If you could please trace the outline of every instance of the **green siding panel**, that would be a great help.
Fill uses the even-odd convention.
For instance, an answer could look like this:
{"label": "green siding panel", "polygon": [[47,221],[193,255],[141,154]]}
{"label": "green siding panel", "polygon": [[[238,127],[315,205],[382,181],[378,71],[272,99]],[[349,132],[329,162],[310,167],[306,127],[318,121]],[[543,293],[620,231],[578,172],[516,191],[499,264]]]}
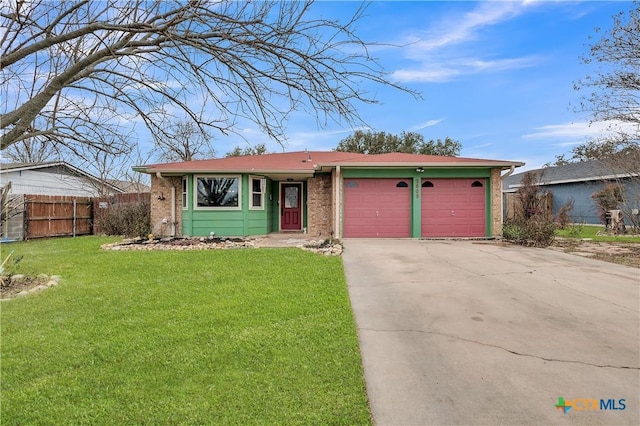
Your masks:
{"label": "green siding panel", "polygon": [[267,188],[265,194],[265,208],[261,210],[249,210],[249,200],[251,193],[249,183],[249,175],[245,174],[241,176],[242,210],[236,210],[194,209],[193,204],[194,182],[192,174],[188,179],[188,208],[182,211],[182,234],[186,236],[204,237],[209,236],[212,231],[218,236],[243,236],[266,235],[270,230],[273,213],[273,201],[269,201],[269,194],[274,184],[267,178]]}

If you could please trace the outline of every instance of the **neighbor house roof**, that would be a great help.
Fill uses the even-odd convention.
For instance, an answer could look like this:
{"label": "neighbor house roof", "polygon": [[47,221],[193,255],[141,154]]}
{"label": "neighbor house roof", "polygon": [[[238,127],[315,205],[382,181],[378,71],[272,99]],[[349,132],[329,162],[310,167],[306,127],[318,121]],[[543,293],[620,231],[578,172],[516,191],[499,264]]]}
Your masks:
{"label": "neighbor house roof", "polygon": [[4,174],[11,172],[17,172],[29,170],[40,170],[60,168],[67,170],[70,175],[82,176],[92,181],[105,185],[115,192],[125,192],[120,187],[109,182],[103,181],[96,177],[64,161],[51,161],[49,162],[35,162],[29,163],[25,162],[11,163],[4,163],[0,164],[0,173]]}
{"label": "neighbor house roof", "polygon": [[335,151],[300,151],[296,152],[245,156],[193,161],[135,166],[134,170],[146,173],[195,173],[216,171],[217,172],[276,173],[310,173],[327,168],[332,168],[337,166],[350,167],[458,167],[466,166],[485,167],[498,167],[503,168],[521,166],[525,163],[509,161],[493,160],[399,153],[378,154],[372,155]]}
{"label": "neighbor house roof", "polygon": [[629,170],[618,164],[613,164],[599,160],[583,161],[559,166],[546,167],[516,174],[504,178],[503,183],[503,190],[507,191],[511,190],[514,191],[521,186],[522,177],[529,172],[536,173],[538,182],[542,185],[549,185],[593,181],[609,180],[630,177],[640,175],[637,173],[630,173]]}

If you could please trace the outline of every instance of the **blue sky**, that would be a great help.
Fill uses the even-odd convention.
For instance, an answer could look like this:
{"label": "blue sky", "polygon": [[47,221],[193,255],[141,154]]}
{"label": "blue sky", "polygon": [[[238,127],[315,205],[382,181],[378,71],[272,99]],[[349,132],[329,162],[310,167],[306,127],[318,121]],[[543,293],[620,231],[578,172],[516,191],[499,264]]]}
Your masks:
{"label": "blue sky", "polygon": [[[580,57],[588,53],[589,37],[598,37],[594,28],[610,29],[613,14],[633,8],[632,2],[525,1],[445,2],[420,1],[410,2],[375,1],[368,7],[366,15],[358,25],[360,38],[388,45],[375,48],[372,53],[390,74],[391,80],[422,93],[423,99],[417,100],[407,94],[386,88],[372,87],[380,105],[362,105],[360,112],[372,130],[389,132],[414,131],[422,134],[428,139],[451,137],[463,143],[461,156],[524,161],[527,169],[539,167],[599,132],[603,126],[589,125],[589,116],[573,111],[583,93],[573,90],[573,82],[593,72],[593,68],[581,63]],[[286,130],[288,141],[283,150],[330,150],[354,130],[347,127],[318,128],[315,117],[300,111],[292,115]],[[354,2],[320,2],[314,10],[328,18],[349,17],[360,3]],[[284,148],[249,126],[242,132],[252,143],[264,143],[275,152]],[[241,138],[228,137],[214,140],[216,151],[221,156],[236,145],[247,146]]]}

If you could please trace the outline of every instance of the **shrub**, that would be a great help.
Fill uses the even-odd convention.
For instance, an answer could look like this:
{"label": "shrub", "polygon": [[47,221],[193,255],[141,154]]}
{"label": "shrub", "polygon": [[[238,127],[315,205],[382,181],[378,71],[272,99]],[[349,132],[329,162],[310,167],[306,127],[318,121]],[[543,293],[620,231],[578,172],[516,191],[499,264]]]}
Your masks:
{"label": "shrub", "polygon": [[569,236],[573,238],[577,238],[581,236],[584,228],[584,223],[579,223],[581,224],[573,224],[568,227],[568,232]]}
{"label": "shrub", "polygon": [[574,207],[574,199],[570,198],[559,210],[556,216],[555,221],[559,229],[565,229],[572,219],[570,214]]}
{"label": "shrub", "polygon": [[132,203],[115,204],[111,206],[108,212],[98,219],[102,228],[102,232],[108,235],[121,235],[129,237],[145,237],[151,232],[150,217],[150,205],[147,201],[146,202]]}
{"label": "shrub", "polygon": [[503,237],[508,240],[518,244],[530,246],[543,247],[550,245],[554,240],[556,226],[551,215],[547,213],[546,205],[547,201],[546,191],[542,191],[537,181],[536,173],[530,172],[525,174],[516,195],[521,207],[520,214],[516,214],[513,218],[506,221],[503,227]]}
{"label": "shrub", "polygon": [[510,220],[505,223],[503,227],[503,238],[518,244],[537,247],[545,247],[551,245],[554,239],[555,235],[556,226],[553,221],[546,217],[538,215],[526,220]]}
{"label": "shrub", "polygon": [[620,185],[613,183],[609,183],[603,187],[603,189],[591,195],[595,202],[598,210],[599,217],[603,224],[607,224],[607,212],[610,210],[617,210],[619,203],[623,202],[623,190]]}

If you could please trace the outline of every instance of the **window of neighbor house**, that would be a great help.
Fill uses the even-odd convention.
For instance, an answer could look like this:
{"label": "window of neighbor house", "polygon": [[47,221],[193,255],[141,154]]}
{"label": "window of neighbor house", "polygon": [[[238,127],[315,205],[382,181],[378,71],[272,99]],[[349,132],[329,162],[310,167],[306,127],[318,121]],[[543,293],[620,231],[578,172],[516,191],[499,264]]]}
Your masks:
{"label": "window of neighbor house", "polygon": [[196,208],[206,209],[210,208],[221,209],[232,209],[237,210],[241,208],[240,185],[240,176],[196,176],[196,183],[197,192],[196,203]]}
{"label": "window of neighbor house", "polygon": [[188,206],[187,201],[187,186],[188,188],[187,181],[187,177],[183,175],[182,180],[182,209],[187,209]]}
{"label": "window of neighbor house", "polygon": [[264,210],[264,195],[266,187],[266,179],[257,177],[250,177],[250,186],[251,190],[250,203],[250,209],[259,210]]}

